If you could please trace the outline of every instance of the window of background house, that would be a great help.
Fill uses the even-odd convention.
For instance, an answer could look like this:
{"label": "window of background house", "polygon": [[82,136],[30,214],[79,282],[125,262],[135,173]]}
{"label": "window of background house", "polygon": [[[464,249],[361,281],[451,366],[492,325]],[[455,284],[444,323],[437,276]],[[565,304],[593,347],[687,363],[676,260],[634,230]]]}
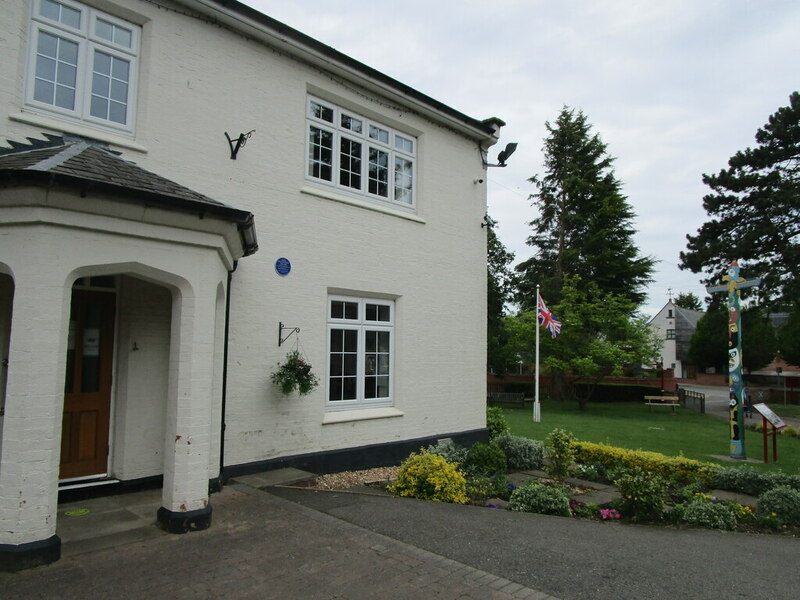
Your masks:
{"label": "window of background house", "polygon": [[35,0],[33,6],[26,87],[26,104],[30,107],[73,120],[129,132],[133,130],[137,62],[141,27],[72,0]]}
{"label": "window of background house", "polygon": [[309,97],[307,111],[307,177],[347,192],[405,207],[413,207],[415,203],[415,177],[416,138],[320,99]]}
{"label": "window of background house", "polygon": [[386,406],[392,403],[394,301],[344,296],[330,296],[328,302],[328,407],[336,409],[352,407]]}

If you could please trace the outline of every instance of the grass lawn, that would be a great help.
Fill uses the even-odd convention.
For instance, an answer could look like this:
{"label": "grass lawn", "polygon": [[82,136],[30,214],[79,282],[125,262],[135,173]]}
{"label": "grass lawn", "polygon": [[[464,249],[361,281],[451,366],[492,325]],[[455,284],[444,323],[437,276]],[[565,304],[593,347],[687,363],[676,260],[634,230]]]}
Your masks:
{"label": "grass lawn", "polygon": [[[684,455],[688,458],[723,464],[727,466],[744,464],[713,459],[710,455],[728,456],[729,452],[729,426],[724,420],[678,407],[674,416],[670,408],[654,408],[651,413],[643,403],[589,403],[583,411],[579,409],[577,402],[564,402],[542,401],[541,406],[541,423],[532,423],[532,408],[505,408],[504,413],[513,434],[544,441],[548,433],[555,428],[561,428],[571,432],[578,440],[602,443],[629,449],[654,451],[670,456]],[[778,440],[778,463],[745,463],[760,470],[780,470],[793,474],[800,473],[800,438],[781,436]],[[749,458],[763,460],[763,444],[761,434],[748,430],[746,436],[746,449]],[[779,406],[775,406],[776,413],[781,414]]]}

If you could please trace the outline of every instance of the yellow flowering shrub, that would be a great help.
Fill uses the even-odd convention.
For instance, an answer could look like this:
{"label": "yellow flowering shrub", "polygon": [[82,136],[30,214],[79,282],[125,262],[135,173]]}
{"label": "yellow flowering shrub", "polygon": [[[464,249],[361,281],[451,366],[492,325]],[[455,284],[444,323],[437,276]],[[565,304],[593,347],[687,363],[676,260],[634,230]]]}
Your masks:
{"label": "yellow flowering shrub", "polygon": [[628,468],[638,468],[650,473],[656,474],[666,478],[674,476],[683,481],[687,481],[697,478],[705,484],[709,484],[716,469],[716,465],[682,457],[669,457],[656,452],[637,450],[632,450],[591,442],[575,441],[573,445],[576,461],[583,463],[600,463],[607,467],[621,466]]}
{"label": "yellow flowering shrub", "polygon": [[466,492],[466,480],[455,464],[449,462],[441,456],[421,449],[419,453],[412,453],[402,464],[398,472],[396,483],[389,488],[392,493],[402,496],[450,503],[465,504],[469,501]]}

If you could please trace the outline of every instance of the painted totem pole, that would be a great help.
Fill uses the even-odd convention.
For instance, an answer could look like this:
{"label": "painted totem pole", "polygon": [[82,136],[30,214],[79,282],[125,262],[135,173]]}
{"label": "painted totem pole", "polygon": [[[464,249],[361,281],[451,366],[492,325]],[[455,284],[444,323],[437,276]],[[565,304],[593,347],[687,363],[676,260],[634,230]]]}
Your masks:
{"label": "painted totem pole", "polygon": [[763,278],[747,279],[740,277],[740,268],[737,261],[733,261],[728,267],[727,274],[723,278],[724,284],[705,288],[708,293],[715,293],[726,292],[728,296],[729,323],[728,327],[729,337],[729,382],[730,448],[731,457],[735,459],[746,459],[743,407],[744,403],[744,386],[743,382],[740,290],[745,288],[756,287],[761,284]]}

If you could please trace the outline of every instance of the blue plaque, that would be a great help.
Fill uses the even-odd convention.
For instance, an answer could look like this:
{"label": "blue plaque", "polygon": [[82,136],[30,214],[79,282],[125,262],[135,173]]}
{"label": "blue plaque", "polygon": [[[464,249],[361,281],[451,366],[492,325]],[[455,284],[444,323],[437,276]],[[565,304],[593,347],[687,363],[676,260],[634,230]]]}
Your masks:
{"label": "blue plaque", "polygon": [[275,263],[275,270],[279,275],[284,276],[288,275],[291,270],[291,262],[286,257],[282,257],[277,259]]}

